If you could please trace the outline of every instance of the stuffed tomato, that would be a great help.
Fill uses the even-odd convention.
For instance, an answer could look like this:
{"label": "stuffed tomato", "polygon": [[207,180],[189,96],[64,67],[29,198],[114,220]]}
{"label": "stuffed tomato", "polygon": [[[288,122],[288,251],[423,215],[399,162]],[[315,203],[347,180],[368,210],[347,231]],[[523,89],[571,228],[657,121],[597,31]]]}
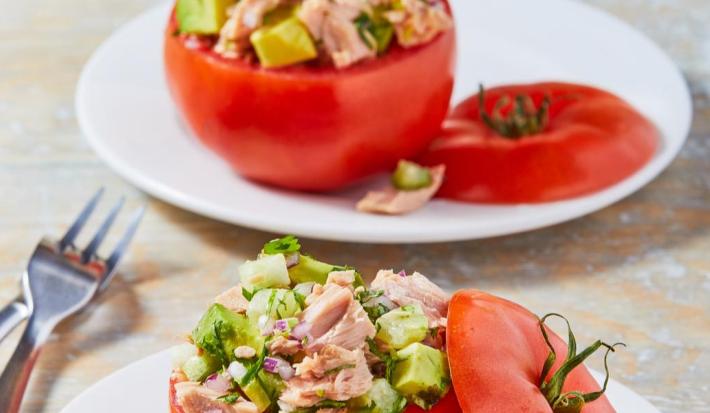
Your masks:
{"label": "stuffed tomato", "polygon": [[455,35],[448,5],[444,0],[425,2],[418,0],[343,0],[332,2],[317,0],[242,0],[236,3],[226,0],[179,0],[165,32],[164,60],[168,85],[180,114],[195,135],[223,158],[240,174],[257,181],[290,189],[318,191],[336,189],[372,174],[393,167],[399,159],[414,157],[424,150],[437,133],[447,112],[452,89],[455,58]]}
{"label": "stuffed tomato", "polygon": [[577,354],[574,336],[570,330],[568,348],[544,323],[550,316],[540,319],[523,308],[499,298],[471,290],[457,292],[452,298],[422,274],[380,270],[368,287],[358,272],[350,267],[328,264],[303,253],[297,239],[290,236],[268,242],[255,260],[244,263],[238,269],[241,283],[217,296],[183,345],[175,346],[169,398],[172,413],[254,413],[271,412],[294,413],[484,413],[496,411],[527,411],[537,413],[608,413],[614,410],[581,362],[600,348],[615,349],[600,340]]}

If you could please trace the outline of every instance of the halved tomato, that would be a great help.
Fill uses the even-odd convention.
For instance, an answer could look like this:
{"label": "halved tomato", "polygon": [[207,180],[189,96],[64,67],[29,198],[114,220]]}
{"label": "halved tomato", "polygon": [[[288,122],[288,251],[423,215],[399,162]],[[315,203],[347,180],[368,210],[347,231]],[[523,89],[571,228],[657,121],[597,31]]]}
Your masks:
{"label": "halved tomato", "polygon": [[342,70],[324,66],[306,65],[270,70],[240,59],[224,59],[207,47],[176,34],[176,20],[172,16],[165,32],[164,60],[168,85],[180,114],[197,137],[226,160],[237,172],[254,180],[290,189],[319,191],[336,189],[372,174],[393,168],[399,159],[411,158],[422,152],[436,135],[447,112],[452,89],[455,59],[455,33],[451,29],[424,46],[407,49],[395,46],[382,57]]}
{"label": "halved tomato", "polygon": [[[464,412],[515,412],[552,413],[553,409],[540,388],[540,379],[550,351],[541,330],[540,319],[532,313],[519,305],[477,290],[461,290],[454,295],[450,304],[447,333],[447,348],[453,384],[461,407]],[[563,381],[562,392],[596,393],[601,389],[584,365],[577,365]],[[545,328],[558,358],[546,377],[546,381],[558,371],[567,355],[567,345],[555,333]],[[582,413],[611,413],[615,411],[605,396],[601,395],[598,399],[585,404],[581,410]],[[579,412],[580,410],[558,408],[554,412]]]}
{"label": "halved tomato", "polygon": [[[652,123],[630,105],[615,95],[597,88],[582,85],[563,83],[540,83],[527,85],[511,85],[485,90],[482,107],[480,95],[473,96],[456,107],[444,125],[442,136],[433,142],[429,149],[420,159],[421,163],[431,166],[445,164],[447,178],[437,195],[467,202],[488,203],[515,203],[555,201],[588,194],[603,189],[628,177],[645,165],[654,156],[660,141],[658,131]],[[494,123],[510,122],[497,130],[491,126],[491,118]],[[515,122],[527,129],[527,134],[519,134]],[[510,136],[503,136],[507,128]],[[482,114],[490,116],[488,122]],[[549,105],[541,112],[543,105]]]}

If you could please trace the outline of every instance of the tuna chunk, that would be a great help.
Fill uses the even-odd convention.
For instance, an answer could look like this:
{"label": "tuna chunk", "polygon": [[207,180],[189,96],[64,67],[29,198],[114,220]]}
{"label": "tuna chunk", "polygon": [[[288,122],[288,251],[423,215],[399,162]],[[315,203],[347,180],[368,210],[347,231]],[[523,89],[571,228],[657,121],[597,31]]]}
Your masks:
{"label": "tuna chunk", "polygon": [[388,187],[382,190],[376,191],[370,191],[357,205],[358,210],[365,212],[394,215],[410,213],[424,206],[436,193],[443,182],[445,167],[441,165],[429,169],[432,177],[432,184],[428,187],[416,190],[408,191],[397,190],[395,187]]}
{"label": "tuna chunk", "polygon": [[306,352],[312,352],[317,351],[327,345],[336,345],[351,350],[364,347],[366,338],[373,338],[377,332],[371,321],[359,302],[353,299],[350,303],[344,317],[322,336],[316,338],[306,345]]}
{"label": "tuna chunk", "polygon": [[307,27],[315,40],[321,41],[326,52],[336,67],[341,68],[349,66],[361,60],[376,57],[376,52],[365,43],[353,21],[363,12],[370,8],[366,1],[359,0],[305,0],[298,14],[299,18]]}
{"label": "tuna chunk", "polygon": [[343,401],[363,395],[371,388],[373,377],[368,368],[362,349],[350,351],[337,346],[327,345],[320,352],[310,357],[306,357],[301,363],[295,365],[296,371],[296,376],[287,382],[287,388],[280,397],[280,402],[292,408],[310,407],[325,399]]}
{"label": "tuna chunk", "polygon": [[355,270],[348,270],[346,271],[335,271],[330,273],[327,278],[326,284],[333,284],[353,290],[353,284],[355,280]]}
{"label": "tuna chunk", "polygon": [[446,327],[449,298],[448,294],[421,274],[417,272],[410,276],[403,276],[396,274],[391,270],[380,270],[371,285],[371,289],[376,290],[382,290],[385,296],[398,305],[402,306],[406,305],[419,304],[427,317],[431,328],[442,327]]}
{"label": "tuna chunk", "polygon": [[238,286],[233,287],[219,295],[215,298],[215,303],[221,304],[228,309],[235,312],[242,313],[246,312],[248,307],[249,303],[243,295],[241,285],[236,285]]}
{"label": "tuna chunk", "polygon": [[221,29],[219,39],[215,47],[215,51],[227,57],[234,57],[238,56],[245,50],[249,48],[249,37],[251,33],[263,25],[263,20],[265,15],[276,8],[281,4],[285,2],[284,0],[240,0],[232,9],[229,19]]}
{"label": "tuna chunk", "polygon": [[306,345],[305,350],[309,353],[317,351],[327,344],[336,345],[351,350],[362,347],[367,337],[375,337],[375,328],[362,307],[354,298],[350,289],[334,284],[326,284],[322,293],[315,298],[310,306],[305,309],[301,316],[301,321],[311,326],[311,339]]}
{"label": "tuna chunk", "polygon": [[234,404],[228,404],[216,399],[223,395],[196,382],[181,382],[175,384],[176,394],[178,403],[183,409],[185,413],[258,413],[256,405],[244,399],[240,399]]}
{"label": "tuna chunk", "polygon": [[425,1],[417,0],[401,0],[402,8],[388,12],[384,15],[394,26],[398,43],[404,47],[411,47],[427,43],[440,33],[450,29],[453,25],[452,19],[444,9],[442,3],[432,5]]}
{"label": "tuna chunk", "polygon": [[338,323],[345,315],[353,298],[352,294],[348,289],[335,285],[331,284],[326,286],[320,294],[316,296],[305,310],[301,314],[300,321],[306,323],[311,326],[310,334],[315,338],[321,337]]}
{"label": "tuna chunk", "polygon": [[302,346],[300,342],[296,340],[291,340],[286,338],[282,336],[276,336],[269,344],[269,352],[274,355],[282,355],[287,356],[294,355],[302,350]]}

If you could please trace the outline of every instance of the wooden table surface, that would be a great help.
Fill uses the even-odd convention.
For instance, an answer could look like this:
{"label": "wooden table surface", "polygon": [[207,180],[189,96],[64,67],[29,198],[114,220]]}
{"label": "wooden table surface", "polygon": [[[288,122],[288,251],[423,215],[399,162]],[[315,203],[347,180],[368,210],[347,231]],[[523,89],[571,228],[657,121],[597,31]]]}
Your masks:
{"label": "wooden table surface", "polygon": [[[570,317],[583,344],[599,337],[628,343],[630,347],[613,358],[613,375],[643,395],[665,412],[691,413],[710,412],[710,2],[704,0],[590,0],[595,4],[625,19],[659,43],[682,68],[694,93],[695,115],[690,139],[670,168],[646,188],[614,206],[576,221],[531,233],[488,240],[418,246],[373,246],[304,240],[310,253],[331,261],[352,264],[371,276],[379,266],[421,270],[447,287],[475,286],[511,298],[538,312],[558,311]],[[112,200],[125,193],[131,207],[147,202],[150,208],[121,274],[96,308],[60,325],[37,365],[23,410],[29,412],[55,412],[97,380],[126,364],[168,347],[190,329],[213,295],[235,282],[235,267],[273,235],[205,219],[151,198],[127,184],[100,162],[81,137],[73,109],[74,90],[80,69],[95,47],[121,24],[155,2],[148,0],[36,0],[5,2],[0,17],[0,303],[10,300],[17,292],[17,280],[36,242],[44,234],[60,235],[84,201],[98,186],[105,185]],[[4,364],[17,333],[0,347],[0,367]],[[599,358],[590,364],[600,368]]]}

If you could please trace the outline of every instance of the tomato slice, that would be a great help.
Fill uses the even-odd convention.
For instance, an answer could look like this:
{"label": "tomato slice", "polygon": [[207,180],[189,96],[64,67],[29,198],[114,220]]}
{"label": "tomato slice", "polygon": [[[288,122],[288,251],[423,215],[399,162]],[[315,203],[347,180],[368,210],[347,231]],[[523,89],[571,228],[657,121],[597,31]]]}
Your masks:
{"label": "tomato slice", "polygon": [[[454,295],[450,304],[447,334],[447,346],[453,384],[463,412],[517,412],[548,413],[552,410],[538,387],[539,378],[549,351],[541,332],[538,318],[528,310],[510,301],[475,290],[461,290]],[[599,391],[599,385],[584,366],[580,365],[568,376],[563,387],[564,392],[575,390],[585,393]],[[609,413],[615,411],[605,396],[584,406],[583,413]],[[552,372],[556,371],[568,352],[564,341],[552,332],[547,331],[558,356]]]}
{"label": "tomato slice", "polygon": [[269,70],[241,59],[224,59],[207,46],[176,34],[176,21],[172,16],[165,31],[164,54],[167,82],[179,113],[197,138],[223,158],[241,175],[258,181],[290,189],[320,191],[336,189],[376,173],[393,169],[398,160],[418,156],[436,136],[449,109],[455,61],[455,34],[453,29],[443,33],[427,44],[407,49],[395,46],[382,57],[341,70],[322,66],[305,65]]}
{"label": "tomato slice", "polygon": [[619,182],[640,169],[654,156],[659,144],[659,133],[653,124],[626,102],[611,93],[592,87],[566,83],[539,83],[527,85],[511,85],[486,90],[484,103],[487,113],[492,113],[501,102],[510,102],[499,107],[501,115],[506,116],[510,113],[516,96],[527,96],[538,109],[547,96],[550,101],[547,126],[539,133],[514,139],[503,137],[481,120],[479,95],[469,98],[456,107],[444,125],[442,136],[435,140],[419,161],[426,165],[446,164],[447,178],[438,196],[469,202],[490,203],[518,203],[555,201],[589,194]]}

